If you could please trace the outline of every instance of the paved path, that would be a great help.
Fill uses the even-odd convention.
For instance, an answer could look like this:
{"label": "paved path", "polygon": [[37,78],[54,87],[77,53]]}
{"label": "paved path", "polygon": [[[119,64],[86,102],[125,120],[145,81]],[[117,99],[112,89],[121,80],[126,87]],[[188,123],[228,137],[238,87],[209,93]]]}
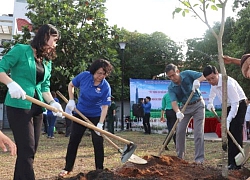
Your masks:
{"label": "paved path", "polygon": [[[210,141],[221,141],[221,138],[218,138],[217,134],[212,132],[213,133],[205,133],[204,136],[205,136],[204,139]],[[189,136],[188,134],[188,138],[194,138],[193,135],[194,134],[190,134]],[[245,140],[247,141],[243,141],[246,142],[250,143],[250,140]]]}

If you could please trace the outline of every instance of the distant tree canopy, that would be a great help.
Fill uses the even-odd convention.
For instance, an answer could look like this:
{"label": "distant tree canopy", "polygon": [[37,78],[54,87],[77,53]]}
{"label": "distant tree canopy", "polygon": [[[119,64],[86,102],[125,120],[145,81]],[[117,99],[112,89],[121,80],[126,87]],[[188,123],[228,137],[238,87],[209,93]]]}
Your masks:
{"label": "distant tree canopy", "polygon": [[127,79],[132,78],[139,78],[150,79],[154,76],[164,72],[165,65],[169,63],[177,63],[182,62],[183,56],[181,46],[177,44],[167,36],[160,32],[155,32],[151,34],[143,34],[136,32],[129,32],[124,30],[123,34],[125,39],[128,43],[126,47],[125,62],[125,70]]}
{"label": "distant tree canopy", "polygon": [[[127,44],[124,53],[125,70],[124,75],[124,96],[127,101],[129,98],[129,78],[151,79],[155,76],[164,73],[165,65],[171,63],[178,64],[181,70],[190,69],[200,71],[208,64],[216,65],[218,68],[218,54],[216,41],[211,32],[207,30],[203,38],[195,38],[186,40],[187,51],[184,57],[183,51],[184,45],[178,44],[166,35],[160,32],[155,32],[151,34],[145,34],[138,32],[130,32],[125,29],[120,29],[116,26],[111,27],[107,25],[107,20],[105,16],[106,7],[104,6],[105,0],[87,1],[62,0],[42,0],[38,1],[34,0],[27,0],[29,12],[25,15],[31,19],[34,30],[43,24],[50,23],[56,26],[61,32],[61,39],[58,43],[57,50],[58,58],[53,62],[53,67],[51,83],[51,89],[60,91],[67,94],[67,86],[69,82],[74,76],[83,71],[88,69],[88,67],[96,58],[104,58],[110,60],[114,67],[114,71],[108,79],[112,89],[112,93],[118,101],[121,96],[121,63],[122,55],[118,43],[124,40]],[[250,22],[248,19],[250,15],[249,5],[248,1],[237,1],[242,6],[235,9],[239,10],[237,19],[231,18],[227,18],[225,25],[225,30],[223,38],[223,46],[224,54],[239,58],[245,53],[250,52]],[[240,67],[235,67],[235,65],[225,65],[229,75],[237,80],[245,90],[247,96],[250,96],[249,83],[241,74]],[[24,36],[18,35],[14,37],[14,41],[5,44],[5,54],[15,43],[29,43],[30,39],[30,33],[27,27],[23,28]],[[219,31],[220,23],[215,23],[212,27],[216,33]],[[7,88],[1,84],[1,91],[6,92]],[[0,96],[0,101],[3,101],[4,96]],[[167,79],[163,75],[162,79]]]}
{"label": "distant tree canopy", "polygon": [[235,10],[239,8],[246,7],[250,4],[249,0],[235,0],[234,2],[233,9]]}
{"label": "distant tree canopy", "polygon": [[104,5],[105,0],[88,1],[82,0],[74,1],[76,0],[39,0],[41,1],[33,0],[27,0],[28,4],[27,10],[31,10],[25,15],[31,20],[34,31],[43,24],[51,23],[58,28],[61,34],[61,38],[58,42],[57,50],[58,58],[53,63],[53,68],[51,80],[52,84],[51,88],[55,90],[59,89],[65,93],[67,90],[67,85],[72,78],[79,73],[87,69],[94,60],[100,58],[109,59],[115,68],[120,68],[116,66],[119,62],[117,58],[117,52],[114,47],[111,46],[116,34],[116,28],[107,25],[107,20],[105,17],[105,13],[106,9]]}

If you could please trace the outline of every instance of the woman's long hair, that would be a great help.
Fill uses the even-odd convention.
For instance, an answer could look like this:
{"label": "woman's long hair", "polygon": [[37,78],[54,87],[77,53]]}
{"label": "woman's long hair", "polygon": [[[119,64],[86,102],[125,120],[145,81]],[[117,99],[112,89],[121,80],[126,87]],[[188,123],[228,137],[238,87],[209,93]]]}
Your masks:
{"label": "woman's long hair", "polygon": [[32,49],[33,47],[36,51],[36,57],[37,59],[41,59],[45,58],[47,60],[52,60],[56,58],[56,48],[52,48],[46,45],[49,40],[51,35],[57,36],[59,40],[60,38],[60,34],[58,30],[53,25],[49,24],[44,24],[46,25],[42,25],[39,29],[31,43]]}

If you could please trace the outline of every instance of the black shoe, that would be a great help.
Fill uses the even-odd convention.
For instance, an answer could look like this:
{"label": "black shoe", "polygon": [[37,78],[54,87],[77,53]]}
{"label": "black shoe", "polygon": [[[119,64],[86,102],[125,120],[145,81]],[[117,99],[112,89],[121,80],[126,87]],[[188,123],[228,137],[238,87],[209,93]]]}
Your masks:
{"label": "black shoe", "polygon": [[165,150],[169,151],[169,149],[166,145],[165,148]]}
{"label": "black shoe", "polygon": [[241,169],[241,166],[237,166],[232,164],[228,166],[228,170],[237,170]]}

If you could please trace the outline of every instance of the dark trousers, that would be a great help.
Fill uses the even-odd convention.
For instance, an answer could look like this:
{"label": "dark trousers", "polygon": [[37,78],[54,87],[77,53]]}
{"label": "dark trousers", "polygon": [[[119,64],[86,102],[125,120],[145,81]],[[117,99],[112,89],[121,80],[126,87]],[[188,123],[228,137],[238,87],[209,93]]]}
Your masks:
{"label": "dark trousers", "polygon": [[112,133],[113,135],[114,133],[114,124],[115,118],[113,115],[112,117],[108,117],[107,120],[107,126],[108,132]]}
{"label": "dark trousers", "polygon": [[150,113],[145,113],[144,117],[143,118],[143,124],[145,132],[145,133],[150,134],[151,134],[150,119]]}
{"label": "dark trousers", "polygon": [[66,130],[65,137],[66,137],[70,136],[71,132],[71,127],[72,121],[70,119],[66,118],[65,117],[66,125]]}
{"label": "dark trousers", "polygon": [[[72,129],[70,137],[66,155],[66,164],[64,170],[68,171],[72,171],[75,161],[79,144],[80,143],[84,133],[85,132],[87,128],[86,127],[75,122],[72,122]],[[103,169],[104,155],[103,137],[96,134],[95,131],[91,130],[90,129],[92,137],[92,141],[94,148],[95,161],[95,165],[96,169]],[[100,117],[86,117],[95,125],[97,125],[99,121]],[[82,119],[79,115],[75,115],[77,118]]]}
{"label": "dark trousers", "polygon": [[[172,109],[168,109],[165,111],[167,122],[167,126],[169,134],[172,129],[177,119],[175,111]],[[173,138],[175,145],[176,143],[176,133],[174,133]]]}
{"label": "dark trousers", "polygon": [[44,133],[48,133],[48,127],[47,114],[43,114],[43,123],[44,129]]}
{"label": "dark trousers", "polygon": [[7,115],[10,126],[13,133],[15,142],[17,146],[17,155],[14,174],[14,180],[35,180],[35,177],[33,167],[34,157],[37,150],[39,140],[43,121],[42,109],[38,106],[33,104],[30,110],[21,109],[7,106]]}
{"label": "dark trousers", "polygon": [[[243,143],[243,132],[244,120],[247,107],[246,102],[244,101],[242,101],[239,105],[238,111],[236,116],[231,121],[229,130],[232,134],[241,147],[242,147]],[[232,140],[228,135],[228,165],[236,165],[234,157],[240,152],[236,145],[235,145]],[[228,114],[231,108],[231,107],[228,107],[227,110]]]}

